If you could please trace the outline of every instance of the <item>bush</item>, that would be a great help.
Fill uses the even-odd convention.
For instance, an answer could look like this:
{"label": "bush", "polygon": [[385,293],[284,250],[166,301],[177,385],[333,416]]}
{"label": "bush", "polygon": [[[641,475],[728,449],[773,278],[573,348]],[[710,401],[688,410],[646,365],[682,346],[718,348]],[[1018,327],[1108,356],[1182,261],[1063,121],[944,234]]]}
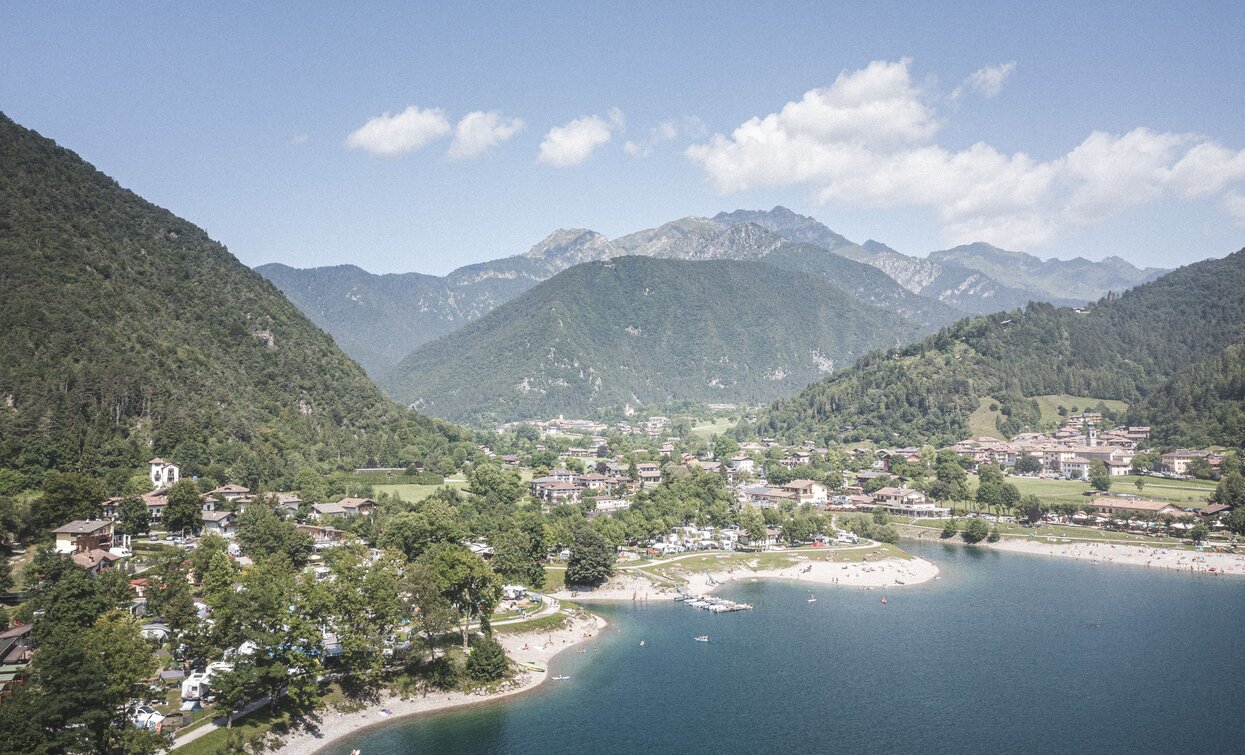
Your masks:
{"label": "bush", "polygon": [[490,637],[485,637],[474,643],[469,654],[466,664],[466,671],[469,677],[478,682],[487,682],[499,680],[505,675],[508,665],[504,649],[499,642]]}
{"label": "bush", "polygon": [[1001,538],[1000,532],[997,525],[990,529],[990,531],[987,537],[987,542],[992,543],[998,542]]}
{"label": "bush", "polygon": [[958,533],[958,526],[955,519],[951,518],[946,521],[943,526],[940,537],[943,539],[947,539],[955,537]]}
{"label": "bush", "polygon": [[990,529],[985,520],[977,518],[972,518],[968,523],[961,535],[963,539],[966,543],[973,544],[977,543],[986,538]]}
{"label": "bush", "polygon": [[424,680],[428,686],[438,689],[449,690],[457,686],[459,679],[459,668],[449,657],[441,656],[428,663],[424,669],[423,674]]}

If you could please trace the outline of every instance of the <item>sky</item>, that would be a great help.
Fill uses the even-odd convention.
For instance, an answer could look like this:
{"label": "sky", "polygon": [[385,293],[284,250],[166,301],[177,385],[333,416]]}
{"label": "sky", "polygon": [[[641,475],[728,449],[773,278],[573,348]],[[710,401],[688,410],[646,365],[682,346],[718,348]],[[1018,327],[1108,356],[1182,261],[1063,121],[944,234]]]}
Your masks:
{"label": "sky", "polygon": [[1047,257],[1122,257],[1139,266],[1171,267],[1236,251],[1245,243],[1245,2],[1080,2],[1071,3],[695,3],[211,3],[105,3],[10,2],[0,5],[0,111],[84,157],[128,188],[204,228],[247,265],[279,262],[298,267],[351,263],[374,272],[445,273],[462,265],[524,252],[556,228],[590,228],[611,238],[685,216],[782,205],[814,217],[855,242],[873,238],[912,255],[978,240]]}

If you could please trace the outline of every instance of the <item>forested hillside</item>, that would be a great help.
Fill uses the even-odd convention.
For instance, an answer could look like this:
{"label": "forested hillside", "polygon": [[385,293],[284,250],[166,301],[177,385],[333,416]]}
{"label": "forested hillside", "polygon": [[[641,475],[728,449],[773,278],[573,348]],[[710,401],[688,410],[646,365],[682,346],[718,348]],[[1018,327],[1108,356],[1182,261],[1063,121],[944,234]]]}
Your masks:
{"label": "forested hillside", "polygon": [[571,268],[462,329],[417,350],[381,381],[393,397],[440,417],[481,422],[589,412],[599,407],[678,401],[761,401],[794,390],[870,349],[903,343],[922,333],[920,327],[888,311],[866,305],[817,276],[797,276],[759,262],[665,260],[643,257],[623,257]]}
{"label": "forested hillside", "polygon": [[1133,421],[1155,423],[1159,436],[1176,443],[1203,437],[1239,445],[1244,440],[1232,418],[1240,413],[1229,404],[1241,391],[1240,352],[1223,350],[1245,340],[1245,253],[1244,249],[1225,258],[1193,264],[1119,296],[1106,297],[1086,314],[1038,303],[1026,309],[963,321],[909,347],[866,355],[855,366],[813,384],[794,398],[776,400],[748,430],[793,439],[870,439],[885,443],[951,442],[967,435],[967,418],[984,396],[1001,404],[1003,432],[1014,433],[1036,423],[1037,407],[1026,396],[1065,394],[1124,400],[1134,404]]}
{"label": "forested hillside", "polygon": [[69,151],[0,115],[0,465],[35,476],[48,469],[79,469],[117,479],[156,455],[177,459],[189,475],[216,468],[232,481],[255,484],[286,478],[304,467],[354,467],[373,461],[385,464],[421,459],[434,465],[471,448],[459,430],[407,411],[388,401],[346,355],[272,285],[243,265],[202,230],[126,190]]}

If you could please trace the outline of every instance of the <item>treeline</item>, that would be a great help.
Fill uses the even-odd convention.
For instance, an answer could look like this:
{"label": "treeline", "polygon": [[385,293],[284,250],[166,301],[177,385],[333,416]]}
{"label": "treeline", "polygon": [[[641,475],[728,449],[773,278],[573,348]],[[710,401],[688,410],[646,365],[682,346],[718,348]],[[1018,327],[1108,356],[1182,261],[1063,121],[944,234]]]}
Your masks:
{"label": "treeline", "polygon": [[0,115],[0,465],[34,477],[47,469],[78,470],[104,476],[116,469],[131,470],[154,454],[179,459],[201,469],[218,466],[230,480],[252,485],[306,467],[328,470],[419,461],[434,469],[452,470],[471,454],[470,439],[454,428],[407,411],[387,400],[361,370],[269,283],[243,265],[202,230],[131,193],[72,153]]}
{"label": "treeline", "polygon": [[[1108,295],[1085,314],[1036,302],[1021,310],[964,320],[910,346],[866,355],[850,368],[811,385],[795,397],[775,401],[741,432],[776,436],[793,442],[812,438],[824,442],[870,440],[886,444],[950,443],[968,436],[967,420],[983,396],[998,401],[1003,416],[999,429],[1008,434],[1037,427],[1037,407],[1027,396],[1067,394],[1122,400],[1138,405],[1128,418],[1137,425],[1179,421],[1173,428],[1160,427],[1160,437],[1174,444],[1211,436],[1226,444],[1240,445],[1245,439],[1231,420],[1235,413],[1220,406],[1239,396],[1242,376],[1239,351],[1217,358],[1224,348],[1245,339],[1245,254],[1244,250],[1224,258],[1193,264],[1118,296]],[[1188,367],[1191,373],[1168,389],[1169,400],[1146,403]],[[1222,420],[1229,420],[1223,431],[1211,429]],[[1201,368],[1189,366],[1209,359]]]}

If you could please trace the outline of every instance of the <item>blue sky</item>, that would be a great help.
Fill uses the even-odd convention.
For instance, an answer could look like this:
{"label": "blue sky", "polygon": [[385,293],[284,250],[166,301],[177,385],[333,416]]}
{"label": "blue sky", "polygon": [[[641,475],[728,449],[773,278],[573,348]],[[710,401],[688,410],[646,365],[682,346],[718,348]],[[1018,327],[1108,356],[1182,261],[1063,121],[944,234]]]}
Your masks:
{"label": "blue sky", "polygon": [[1245,247],[1245,3],[1081,3],[829,3],[473,4],[421,7],[417,4],[109,4],[7,3],[0,7],[0,110],[75,151],[132,190],[206,228],[248,265],[277,261],[301,267],[349,262],[376,272],[446,272],[460,265],[520,253],[557,227],[589,227],[613,237],[682,216],[780,204],[813,216],[855,241],[874,238],[915,255],[975,238],[1047,256],[1123,257],[1137,264],[1171,267]]}

